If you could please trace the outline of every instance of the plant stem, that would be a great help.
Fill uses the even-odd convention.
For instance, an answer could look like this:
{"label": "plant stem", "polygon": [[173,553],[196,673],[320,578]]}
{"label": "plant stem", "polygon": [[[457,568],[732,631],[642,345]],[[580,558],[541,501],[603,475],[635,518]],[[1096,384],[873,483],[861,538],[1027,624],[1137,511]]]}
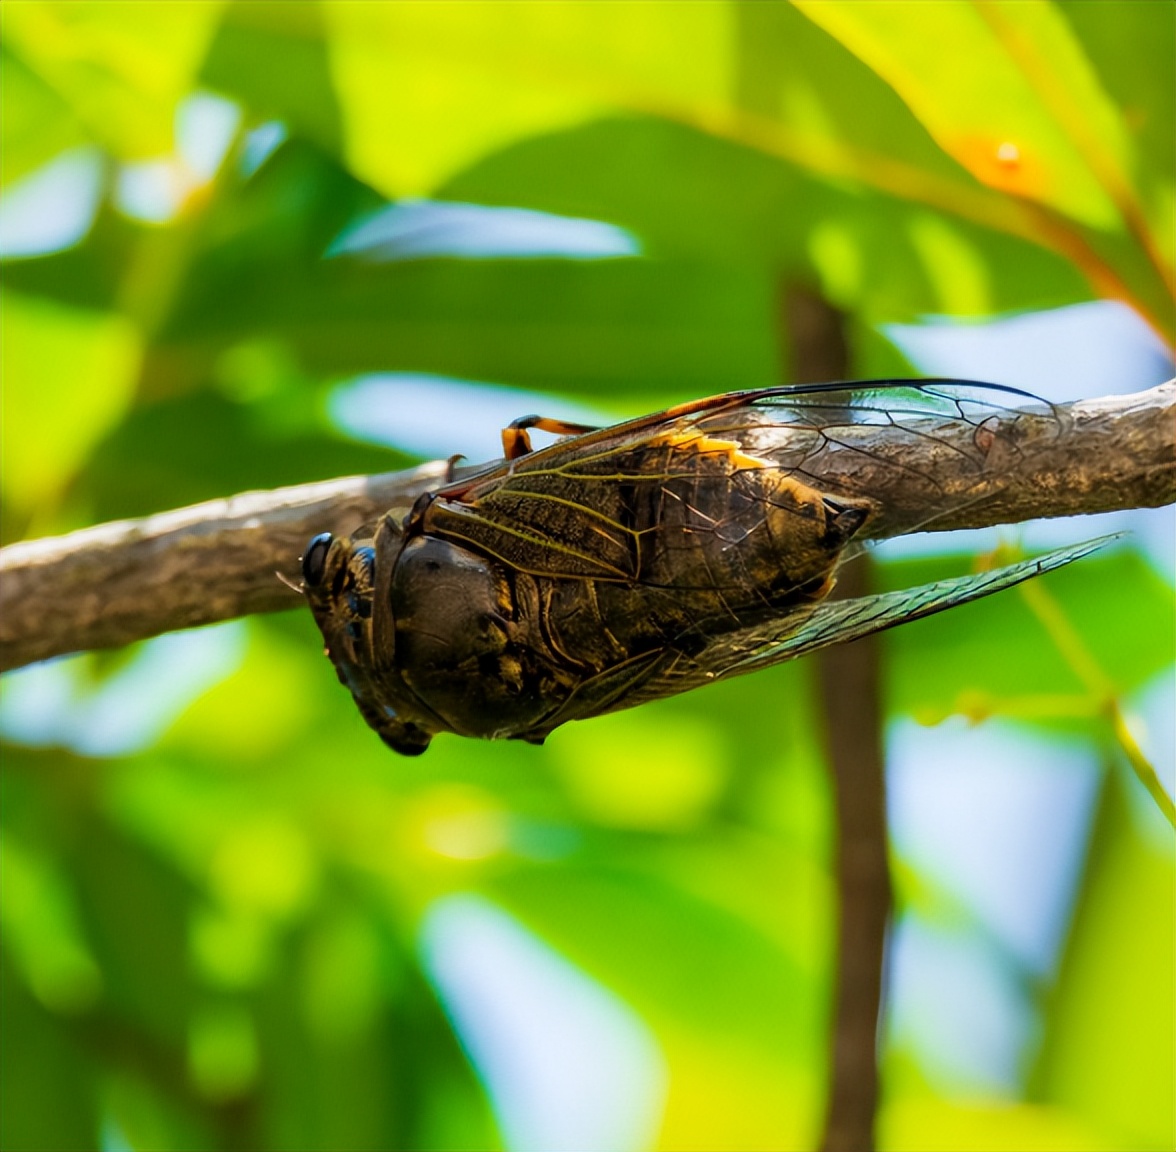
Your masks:
{"label": "plant stem", "polygon": [[[835,793],[838,908],[837,958],[825,1130],[822,1145],[823,1152],[869,1152],[873,1147],[878,1088],[877,1043],[881,1003],[885,936],[891,905],[886,819],[879,652],[876,636],[823,651],[816,660],[826,737],[826,749]],[[849,374],[849,354],[844,317],[819,296],[800,288],[787,291],[783,309],[796,378],[810,382],[843,379]],[[860,597],[870,594],[870,561],[864,554],[839,571],[834,597]]]}

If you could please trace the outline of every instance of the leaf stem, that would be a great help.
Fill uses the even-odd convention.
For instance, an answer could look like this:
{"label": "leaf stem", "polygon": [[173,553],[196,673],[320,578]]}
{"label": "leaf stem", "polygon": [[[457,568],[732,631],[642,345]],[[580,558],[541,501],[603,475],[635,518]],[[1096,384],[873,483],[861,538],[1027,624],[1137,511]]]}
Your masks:
{"label": "leaf stem", "polygon": [[1049,635],[1062,657],[1083,683],[1097,703],[1099,712],[1106,718],[1115,741],[1140,782],[1151,796],[1172,827],[1176,831],[1176,804],[1163,787],[1153,766],[1143,752],[1128,726],[1113,683],[1090,651],[1076,628],[1054,596],[1039,580],[1021,586],[1021,594]]}

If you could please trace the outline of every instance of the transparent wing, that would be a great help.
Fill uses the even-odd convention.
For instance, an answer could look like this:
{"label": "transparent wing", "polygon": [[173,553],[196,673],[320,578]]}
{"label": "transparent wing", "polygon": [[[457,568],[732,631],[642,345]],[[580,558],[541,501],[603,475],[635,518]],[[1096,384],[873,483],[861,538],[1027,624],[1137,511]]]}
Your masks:
{"label": "transparent wing", "polygon": [[753,672],[835,644],[847,642],[993,594],[1084,557],[1121,538],[1122,533],[1098,538],[996,569],[906,589],[849,600],[828,602],[802,607],[768,623],[736,630],[713,638],[701,651],[668,660],[620,703],[625,708],[692,689],[715,680]]}
{"label": "transparent wing", "polygon": [[920,530],[972,503],[993,497],[1015,474],[1022,457],[1066,433],[1065,415],[1041,397],[1005,386],[968,381],[939,379],[918,381],[884,381],[855,386],[827,385],[750,394],[747,404],[730,412],[699,416],[698,427],[704,432],[738,437],[749,452],[771,460],[776,467],[832,496],[869,501],[877,506],[864,537],[880,539]]}
{"label": "transparent wing", "polygon": [[[1031,394],[997,385],[945,380],[894,380],[861,385],[790,386],[721,395],[565,440],[440,490],[429,512],[429,532],[479,549],[534,575],[613,580],[640,580],[640,536],[655,531],[657,524],[633,510],[668,508],[697,496],[699,517],[721,534],[734,489],[744,484],[749,467],[763,467],[820,493],[873,506],[865,537],[881,538],[917,530],[972,502],[991,497],[1028,443],[1063,433],[1063,421],[1050,405]],[[798,515],[807,514],[807,506],[798,501]]]}

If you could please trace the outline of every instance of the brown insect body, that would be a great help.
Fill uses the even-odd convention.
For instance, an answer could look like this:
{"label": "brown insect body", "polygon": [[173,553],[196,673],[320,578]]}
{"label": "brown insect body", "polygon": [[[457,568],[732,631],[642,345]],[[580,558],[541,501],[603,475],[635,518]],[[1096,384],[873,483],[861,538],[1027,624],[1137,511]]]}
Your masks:
{"label": "brown insect body", "polygon": [[835,414],[854,423],[850,396],[819,387],[729,394],[558,442],[427,494],[407,516],[393,510],[351,539],[315,538],[304,560],[307,594],[341,680],[350,688],[368,723],[398,752],[419,754],[439,730],[483,738],[519,738],[538,743],[558,725],[652,699],[897,622],[982,593],[943,595],[936,607],[904,600],[863,621],[844,617],[841,606],[818,607],[849,544],[875,507],[867,495],[826,491],[802,466],[826,443]]}

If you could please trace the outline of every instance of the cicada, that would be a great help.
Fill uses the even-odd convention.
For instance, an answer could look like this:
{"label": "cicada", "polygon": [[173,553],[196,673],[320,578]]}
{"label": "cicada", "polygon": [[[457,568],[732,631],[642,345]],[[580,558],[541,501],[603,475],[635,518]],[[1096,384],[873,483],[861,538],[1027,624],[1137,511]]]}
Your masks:
{"label": "cicada", "polygon": [[[961,474],[992,479],[994,411],[1008,412],[1009,388],[893,380],[850,389],[846,385],[786,386],[720,395],[599,430],[526,416],[504,431],[505,459],[423,495],[411,510],[392,509],[349,538],[314,537],[302,557],[304,587],[333,664],[371,727],[398,753],[419,755],[437,732],[540,743],[559,725],[647,702],[861,636],[986,595],[1088,553],[1094,545],[1081,545],[1007,567],[926,586],[851,600],[826,600],[841,566],[884,518],[892,531],[914,531],[970,498]],[[952,485],[906,462],[911,447],[933,436],[953,458]],[[893,471],[906,511],[897,516],[870,486],[880,469]],[[532,452],[528,430],[538,426],[563,438]]]}

